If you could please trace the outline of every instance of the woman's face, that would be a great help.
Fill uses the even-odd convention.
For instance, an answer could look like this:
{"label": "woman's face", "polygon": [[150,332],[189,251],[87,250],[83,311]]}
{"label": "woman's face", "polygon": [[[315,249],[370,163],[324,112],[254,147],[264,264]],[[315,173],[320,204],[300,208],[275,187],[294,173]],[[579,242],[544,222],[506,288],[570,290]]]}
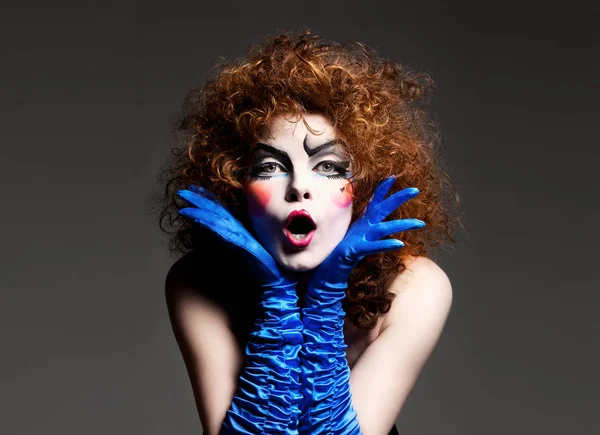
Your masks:
{"label": "woman's face", "polygon": [[303,117],[314,133],[307,129],[302,120],[296,121],[278,117],[270,125],[270,137],[261,138],[253,148],[249,174],[246,185],[246,193],[250,218],[258,240],[280,265],[290,270],[300,272],[314,269],[327,257],[344,237],[351,222],[352,208],[352,192],[350,158],[343,141],[337,140],[331,122],[319,115],[308,114]]}

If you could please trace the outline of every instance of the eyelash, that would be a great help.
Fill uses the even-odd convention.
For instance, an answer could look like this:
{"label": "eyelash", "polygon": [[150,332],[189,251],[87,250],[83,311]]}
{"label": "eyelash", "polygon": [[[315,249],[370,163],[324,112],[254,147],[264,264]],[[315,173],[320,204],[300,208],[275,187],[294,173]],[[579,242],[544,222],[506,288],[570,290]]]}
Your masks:
{"label": "eyelash", "polygon": [[[339,172],[334,175],[324,175],[329,179],[333,180],[350,178],[350,174],[346,167],[339,164],[339,162],[329,160],[325,160],[318,163],[315,168],[321,165],[325,164],[329,164],[333,166],[333,170]],[[274,166],[279,168],[285,171],[286,169],[281,164],[274,162],[265,162],[252,167],[250,175],[255,179],[260,180],[270,180],[273,176],[258,175],[268,166]],[[346,165],[346,162],[340,162]]]}
{"label": "eyelash", "polygon": [[272,178],[272,176],[257,175],[264,171],[264,167],[265,168],[268,166],[273,166],[278,167],[283,170],[285,170],[285,169],[281,164],[274,162],[265,162],[252,167],[250,176],[258,180],[268,180]]}
{"label": "eyelash", "polygon": [[[333,170],[339,172],[335,175],[324,175],[329,179],[333,179],[331,180],[348,178],[349,174],[349,173],[346,168],[337,162],[328,160],[326,160],[317,164],[315,167],[317,167],[324,164],[329,164],[333,166]],[[342,163],[346,164],[345,162]]]}

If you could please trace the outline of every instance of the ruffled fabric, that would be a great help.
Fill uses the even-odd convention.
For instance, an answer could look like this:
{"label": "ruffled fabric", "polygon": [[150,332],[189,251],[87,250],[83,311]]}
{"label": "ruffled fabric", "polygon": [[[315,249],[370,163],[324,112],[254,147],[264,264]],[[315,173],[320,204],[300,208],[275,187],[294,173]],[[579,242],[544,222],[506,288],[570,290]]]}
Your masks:
{"label": "ruffled fabric", "polygon": [[255,322],[255,326],[246,347],[246,363],[239,379],[238,388],[221,428],[220,434],[226,435],[235,434],[255,435],[260,434],[298,434],[297,424],[300,414],[299,404],[301,399],[300,382],[299,353],[303,343],[302,327],[294,283],[284,283],[279,285],[267,287],[261,296],[260,303],[262,314]]}
{"label": "ruffled fabric", "polygon": [[301,434],[348,434],[357,435],[362,433],[352,403],[349,385],[350,371],[346,358],[343,330],[345,313],[341,303],[345,293],[346,284],[334,285],[324,284],[322,289],[308,288],[306,296],[306,304],[302,311],[304,344],[300,353],[302,386],[301,391],[303,398],[301,404],[301,413],[298,427]]}

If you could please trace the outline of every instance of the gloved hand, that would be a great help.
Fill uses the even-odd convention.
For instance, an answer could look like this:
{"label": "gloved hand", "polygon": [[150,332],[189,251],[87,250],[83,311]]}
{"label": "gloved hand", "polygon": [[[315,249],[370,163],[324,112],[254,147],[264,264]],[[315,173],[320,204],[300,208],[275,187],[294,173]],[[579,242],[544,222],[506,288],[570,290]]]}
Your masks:
{"label": "gloved hand", "polygon": [[352,402],[349,385],[350,373],[346,358],[343,331],[345,313],[342,307],[342,301],[346,294],[347,282],[352,270],[364,256],[401,248],[405,244],[397,239],[380,239],[395,233],[424,227],[424,222],[416,219],[405,219],[383,222],[388,215],[402,204],[419,193],[417,188],[407,188],[384,199],[394,182],[394,176],[383,181],[376,190],[363,216],[352,225],[344,238],[313,274],[308,284],[302,315],[304,342],[300,355],[301,362],[302,400],[299,427],[300,433],[337,434],[362,434]]}
{"label": "gloved hand", "polygon": [[253,266],[263,291],[260,301],[262,315],[255,321],[255,326],[246,346],[246,364],[240,377],[237,390],[221,428],[221,434],[298,434],[297,423],[300,410],[299,352],[302,344],[302,327],[295,288],[296,283],[283,276],[273,258],[246,229],[211,193],[197,186],[191,186],[189,190],[177,191],[178,196],[195,206],[181,209],[179,213],[193,220],[206,229],[215,233],[225,242],[233,246],[246,262]]}

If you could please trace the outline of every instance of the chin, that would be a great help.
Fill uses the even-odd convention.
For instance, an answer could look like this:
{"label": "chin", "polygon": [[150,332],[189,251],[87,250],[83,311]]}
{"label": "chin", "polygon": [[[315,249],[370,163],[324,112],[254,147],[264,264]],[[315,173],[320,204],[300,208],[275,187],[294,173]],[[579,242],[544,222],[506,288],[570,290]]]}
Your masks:
{"label": "chin", "polygon": [[298,255],[292,256],[284,254],[285,255],[280,255],[275,259],[282,267],[289,271],[294,272],[308,272],[313,270],[319,266],[324,259],[306,258],[301,257],[308,257],[308,255]]}

